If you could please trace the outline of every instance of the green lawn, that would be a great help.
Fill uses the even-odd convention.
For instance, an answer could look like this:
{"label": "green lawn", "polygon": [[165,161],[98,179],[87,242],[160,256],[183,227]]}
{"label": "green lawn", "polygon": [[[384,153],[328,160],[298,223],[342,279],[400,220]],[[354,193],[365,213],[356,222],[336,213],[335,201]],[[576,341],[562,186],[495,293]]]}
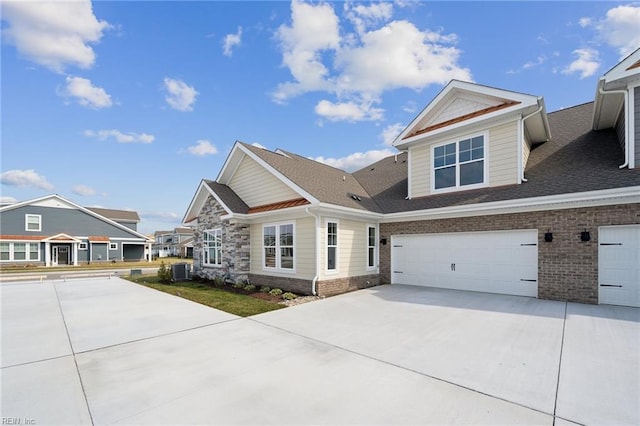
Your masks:
{"label": "green lawn", "polygon": [[166,284],[160,283],[157,276],[153,275],[127,277],[131,281],[142,285],[174,295],[208,306],[233,314],[244,317],[250,316],[283,308],[286,306],[280,304],[255,298],[248,295],[234,293],[197,282],[189,281]]}

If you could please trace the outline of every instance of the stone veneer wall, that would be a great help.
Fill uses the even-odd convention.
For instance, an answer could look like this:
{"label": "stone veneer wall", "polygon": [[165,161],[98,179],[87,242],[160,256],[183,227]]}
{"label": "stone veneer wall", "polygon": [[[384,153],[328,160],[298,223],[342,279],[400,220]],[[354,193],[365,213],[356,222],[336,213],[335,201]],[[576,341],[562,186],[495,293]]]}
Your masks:
{"label": "stone veneer wall", "polygon": [[[514,229],[538,229],[538,298],[596,304],[598,300],[598,226],[640,224],[640,204],[622,205],[497,215],[421,221],[386,223],[380,224],[380,236],[388,241],[386,245],[380,245],[380,273],[382,282],[390,282],[391,235],[505,230]],[[580,242],[580,231],[589,230],[592,238],[589,242]],[[553,241],[549,243],[544,242],[544,234],[547,230],[553,232]]]}
{"label": "stone veneer wall", "polygon": [[[194,275],[204,278],[211,279],[219,277],[232,282],[245,281],[249,278],[250,262],[250,226],[245,224],[231,224],[227,221],[222,221],[220,217],[227,214],[226,210],[211,196],[207,200],[198,218],[198,227],[194,230],[193,259]],[[203,232],[211,229],[222,228],[222,267],[202,266]]]}

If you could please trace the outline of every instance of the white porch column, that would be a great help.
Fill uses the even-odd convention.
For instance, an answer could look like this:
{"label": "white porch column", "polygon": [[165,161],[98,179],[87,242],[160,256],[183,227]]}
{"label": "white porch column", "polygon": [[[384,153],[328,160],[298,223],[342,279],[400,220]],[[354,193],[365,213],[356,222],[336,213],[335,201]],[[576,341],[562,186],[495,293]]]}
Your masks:
{"label": "white porch column", "polygon": [[47,267],[51,266],[51,257],[50,242],[46,241],[48,242],[45,242],[45,266]]}
{"label": "white porch column", "polygon": [[78,266],[78,244],[80,243],[74,242],[73,245],[73,264],[74,266]]}

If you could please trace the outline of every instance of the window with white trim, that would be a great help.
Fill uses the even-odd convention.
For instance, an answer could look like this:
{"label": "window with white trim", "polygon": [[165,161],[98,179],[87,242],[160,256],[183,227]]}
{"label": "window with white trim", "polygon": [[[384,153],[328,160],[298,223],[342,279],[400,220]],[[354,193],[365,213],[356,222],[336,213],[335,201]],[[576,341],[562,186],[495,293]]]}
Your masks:
{"label": "window with white trim", "polygon": [[376,227],[368,224],[367,229],[367,268],[372,269],[376,267],[377,241],[376,231]]}
{"label": "window with white trim", "polygon": [[326,241],[327,245],[327,271],[337,271],[338,255],[338,223],[334,221],[327,221],[327,237]]}
{"label": "window with white trim", "polygon": [[433,147],[432,154],[433,162],[432,185],[434,191],[460,188],[468,188],[476,186],[480,186],[486,183],[485,158],[485,139],[484,135],[479,135],[462,140]]}
{"label": "window with white trim", "polygon": [[118,248],[118,243],[114,243],[112,242],[110,243],[109,244],[109,250],[117,250]]}
{"label": "window with white trim", "polygon": [[26,214],[25,217],[25,230],[28,231],[38,232],[41,231],[41,215],[31,214]]}
{"label": "window with white trim", "polygon": [[85,241],[84,243],[79,243],[78,249],[81,250],[86,250],[88,249],[88,245]]}
{"label": "window with white trim", "polygon": [[264,269],[269,269],[291,271],[295,270],[295,228],[293,223],[286,223],[282,224],[271,224],[263,226],[263,265]]}
{"label": "window with white trim", "polygon": [[214,229],[210,230],[204,231],[203,236],[203,253],[202,264],[210,266],[222,266],[222,229]]}
{"label": "window with white trim", "polygon": [[0,261],[39,261],[40,259],[39,243],[10,242],[0,243]]}

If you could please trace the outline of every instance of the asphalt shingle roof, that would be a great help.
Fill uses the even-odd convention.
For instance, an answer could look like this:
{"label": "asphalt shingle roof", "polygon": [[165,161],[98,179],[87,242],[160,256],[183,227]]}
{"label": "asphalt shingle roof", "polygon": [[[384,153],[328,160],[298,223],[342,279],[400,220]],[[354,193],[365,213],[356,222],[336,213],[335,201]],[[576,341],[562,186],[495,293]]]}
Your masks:
{"label": "asphalt shingle roof", "polygon": [[137,212],[134,211],[124,210],[107,209],[103,208],[87,207],[87,209],[91,211],[114,221],[124,221],[139,222],[140,218]]}
{"label": "asphalt shingle roof", "polygon": [[204,180],[205,184],[216,194],[229,209],[234,213],[246,214],[249,210],[249,206],[230,188],[226,185],[214,181],[208,180]]}
{"label": "asphalt shingle roof", "polygon": [[528,182],[501,187],[493,187],[421,197],[407,200],[407,154],[403,153],[396,156],[388,157],[358,171],[353,174],[372,196],[384,213],[388,213],[437,208],[563,194],[575,193],[640,185],[640,170],[618,169],[624,161],[624,155],[613,129],[595,132],[591,128],[593,102],[547,114],[553,139],[537,146],[531,151],[525,171]]}
{"label": "asphalt shingle roof", "polygon": [[[243,146],[249,150],[321,202],[362,210],[380,212],[380,208],[357,179],[350,173],[289,152],[277,153],[243,143]],[[355,199],[351,196],[358,196],[361,200]]]}
{"label": "asphalt shingle roof", "polygon": [[[274,152],[240,142],[247,149],[321,202],[361,210],[382,213],[391,213],[475,204],[634,186],[640,186],[640,170],[619,169],[625,159],[614,130],[594,131],[591,127],[593,106],[592,102],[547,114],[552,136],[551,140],[533,147],[526,166],[525,175],[527,182],[505,186],[476,189],[407,199],[407,153],[400,152],[354,172],[350,173],[286,151]],[[204,180],[234,213],[249,213],[249,208],[230,187],[216,182]]]}

